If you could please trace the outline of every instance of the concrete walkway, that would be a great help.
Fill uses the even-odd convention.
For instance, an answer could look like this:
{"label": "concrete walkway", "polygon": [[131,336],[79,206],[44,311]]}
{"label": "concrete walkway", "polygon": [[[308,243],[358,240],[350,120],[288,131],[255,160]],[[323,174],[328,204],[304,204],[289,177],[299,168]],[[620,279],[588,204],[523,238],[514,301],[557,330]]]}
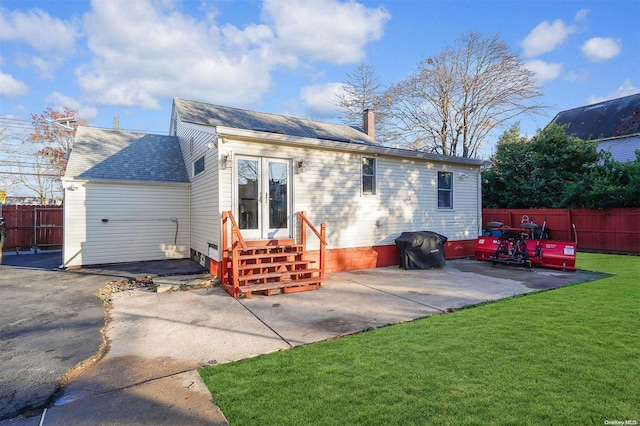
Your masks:
{"label": "concrete walkway", "polygon": [[62,390],[47,410],[29,418],[22,417],[6,420],[1,424],[30,425],[59,425],[227,424],[195,369],[205,365],[228,362],[386,325],[450,311],[465,306],[597,278],[597,275],[580,271],[568,272],[535,269],[531,272],[518,268],[492,267],[490,263],[456,259],[440,270],[406,271],[395,267],[331,274],[321,290],[287,295],[255,296],[251,299],[232,299],[220,287],[160,294],[142,289],[115,293],[106,334],[110,342],[109,350],[101,360]]}

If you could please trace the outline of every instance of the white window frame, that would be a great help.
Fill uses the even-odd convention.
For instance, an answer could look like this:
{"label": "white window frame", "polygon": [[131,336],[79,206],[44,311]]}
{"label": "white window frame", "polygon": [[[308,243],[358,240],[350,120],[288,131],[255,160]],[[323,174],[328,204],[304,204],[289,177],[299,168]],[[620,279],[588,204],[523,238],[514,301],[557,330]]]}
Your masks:
{"label": "white window frame", "polygon": [[[360,181],[361,183],[361,196],[376,196],[377,192],[377,169],[378,171],[377,162],[377,157],[373,156],[362,156],[360,161],[361,171]],[[373,160],[373,174],[365,174],[364,167],[364,159],[369,159]],[[365,192],[364,181],[364,177],[372,177],[372,192]]]}
{"label": "white window frame", "polygon": [[[437,210],[446,211],[454,211],[454,175],[453,171],[445,170],[436,171],[436,198]],[[448,173],[451,177],[450,181],[451,183],[451,188],[440,188],[440,179],[441,173]],[[450,206],[440,206],[440,191],[447,191],[450,195]]]}

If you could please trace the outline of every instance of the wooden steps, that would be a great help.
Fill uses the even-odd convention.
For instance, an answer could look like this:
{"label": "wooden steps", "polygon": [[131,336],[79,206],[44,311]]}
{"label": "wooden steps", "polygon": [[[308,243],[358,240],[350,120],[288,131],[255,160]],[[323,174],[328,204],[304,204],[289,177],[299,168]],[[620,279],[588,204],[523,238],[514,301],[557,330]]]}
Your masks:
{"label": "wooden steps", "polygon": [[[293,239],[256,241],[246,241],[243,236],[231,211],[222,211],[222,236],[221,241],[223,249],[220,275],[222,287],[234,297],[251,297],[254,292],[261,292],[267,295],[278,293],[291,293],[318,289],[324,283],[326,256],[326,224],[321,223],[319,232],[302,211],[294,214],[299,224],[299,245]],[[307,242],[307,230],[318,239],[320,244],[319,255],[313,257],[318,260],[309,260],[306,252]],[[318,262],[317,268],[310,266]]]}
{"label": "wooden steps", "polygon": [[286,294],[295,292],[315,290],[319,288],[321,284],[318,280],[318,278],[306,278],[308,279],[290,280],[271,282],[260,284],[256,284],[241,286],[239,287],[240,293],[251,299],[251,297],[253,292],[257,291],[262,292],[268,296],[272,295],[276,290],[281,291]]}
{"label": "wooden steps", "polygon": [[[310,267],[317,262],[313,260],[305,260],[304,246],[300,244],[294,244],[291,240],[269,242],[247,242],[245,247],[229,253],[229,265],[230,281],[238,283],[235,289],[236,297],[251,297],[253,293],[258,292],[268,295],[279,293],[291,293],[318,289],[324,281],[320,268]],[[234,278],[233,253],[237,253],[237,265],[235,269],[238,278]]]}
{"label": "wooden steps", "polygon": [[318,273],[320,272],[319,269],[299,269],[301,270],[283,271],[277,271],[268,273],[252,274],[240,275],[237,279],[241,282],[248,282],[250,281],[258,283],[269,280],[271,278],[285,278],[289,277],[293,280],[298,277],[309,274]]}
{"label": "wooden steps", "polygon": [[246,270],[262,268],[277,267],[295,267],[303,265],[307,265],[311,263],[315,263],[315,261],[284,261],[282,262],[266,263],[262,263],[258,264],[252,263],[241,266],[240,265],[238,269],[242,270]]}

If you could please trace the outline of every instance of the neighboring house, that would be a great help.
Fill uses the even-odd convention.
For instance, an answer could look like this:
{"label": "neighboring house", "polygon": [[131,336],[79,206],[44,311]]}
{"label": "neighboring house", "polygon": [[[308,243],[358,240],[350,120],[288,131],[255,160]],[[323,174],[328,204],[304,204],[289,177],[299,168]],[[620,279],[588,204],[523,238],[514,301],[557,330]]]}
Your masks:
{"label": "neighboring house", "polygon": [[594,140],[599,142],[599,149],[611,152],[613,159],[622,162],[636,160],[635,150],[640,149],[640,93],[560,112],[553,120],[558,125],[568,125],[567,134],[586,140]]}
{"label": "neighboring house", "polygon": [[[222,254],[222,215],[229,211],[234,216],[245,240],[302,240],[301,225],[297,213],[303,211],[313,225],[326,224],[326,268],[328,272],[399,264],[395,240],[404,231],[433,231],[448,237],[446,252],[448,258],[473,255],[475,240],[481,229],[481,161],[381,146],[373,137],[373,113],[364,114],[363,130],[347,126],[175,99],[171,116],[170,136],[164,137],[82,128],[78,131],[65,178],[65,266],[181,257],[192,257],[207,263],[212,273],[221,274]],[[319,239],[308,237],[310,250],[319,250]],[[173,217],[178,218],[177,245],[173,233]]]}

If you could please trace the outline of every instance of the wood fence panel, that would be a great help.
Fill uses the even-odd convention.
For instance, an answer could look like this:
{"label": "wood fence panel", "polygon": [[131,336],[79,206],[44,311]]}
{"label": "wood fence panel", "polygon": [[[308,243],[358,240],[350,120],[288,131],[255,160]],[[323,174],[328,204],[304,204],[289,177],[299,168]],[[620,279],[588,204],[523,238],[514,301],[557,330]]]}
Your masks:
{"label": "wood fence panel", "polygon": [[483,209],[483,228],[489,221],[497,221],[502,222],[508,226],[516,227],[520,225],[523,216],[528,216],[530,222],[533,222],[542,227],[546,219],[545,228],[549,231],[550,237],[557,240],[573,240],[569,210],[561,209]]}
{"label": "wood fence panel", "polygon": [[23,251],[33,249],[39,250],[48,249],[61,249],[63,238],[63,207],[47,205],[2,205],[0,216],[5,217],[6,239],[3,251]]}
{"label": "wood fence panel", "polygon": [[[578,235],[578,243],[580,248],[601,249],[605,249],[614,232],[613,228],[608,230],[608,226],[605,213],[601,210],[578,209],[574,211],[573,218]],[[611,246],[614,247],[616,245],[612,242]]]}
{"label": "wood fence panel", "polygon": [[523,215],[527,215],[531,221],[541,226],[546,218],[546,225],[552,239],[572,241],[576,238],[573,229],[574,224],[578,239],[578,247],[584,250],[603,251],[607,252],[640,254],[640,208],[619,208],[615,209],[483,209],[483,226],[492,221],[500,221],[506,225],[515,227],[519,225]]}
{"label": "wood fence panel", "polygon": [[620,208],[616,209],[573,209],[573,213],[579,238],[579,246],[587,249],[640,254],[640,208]]}

